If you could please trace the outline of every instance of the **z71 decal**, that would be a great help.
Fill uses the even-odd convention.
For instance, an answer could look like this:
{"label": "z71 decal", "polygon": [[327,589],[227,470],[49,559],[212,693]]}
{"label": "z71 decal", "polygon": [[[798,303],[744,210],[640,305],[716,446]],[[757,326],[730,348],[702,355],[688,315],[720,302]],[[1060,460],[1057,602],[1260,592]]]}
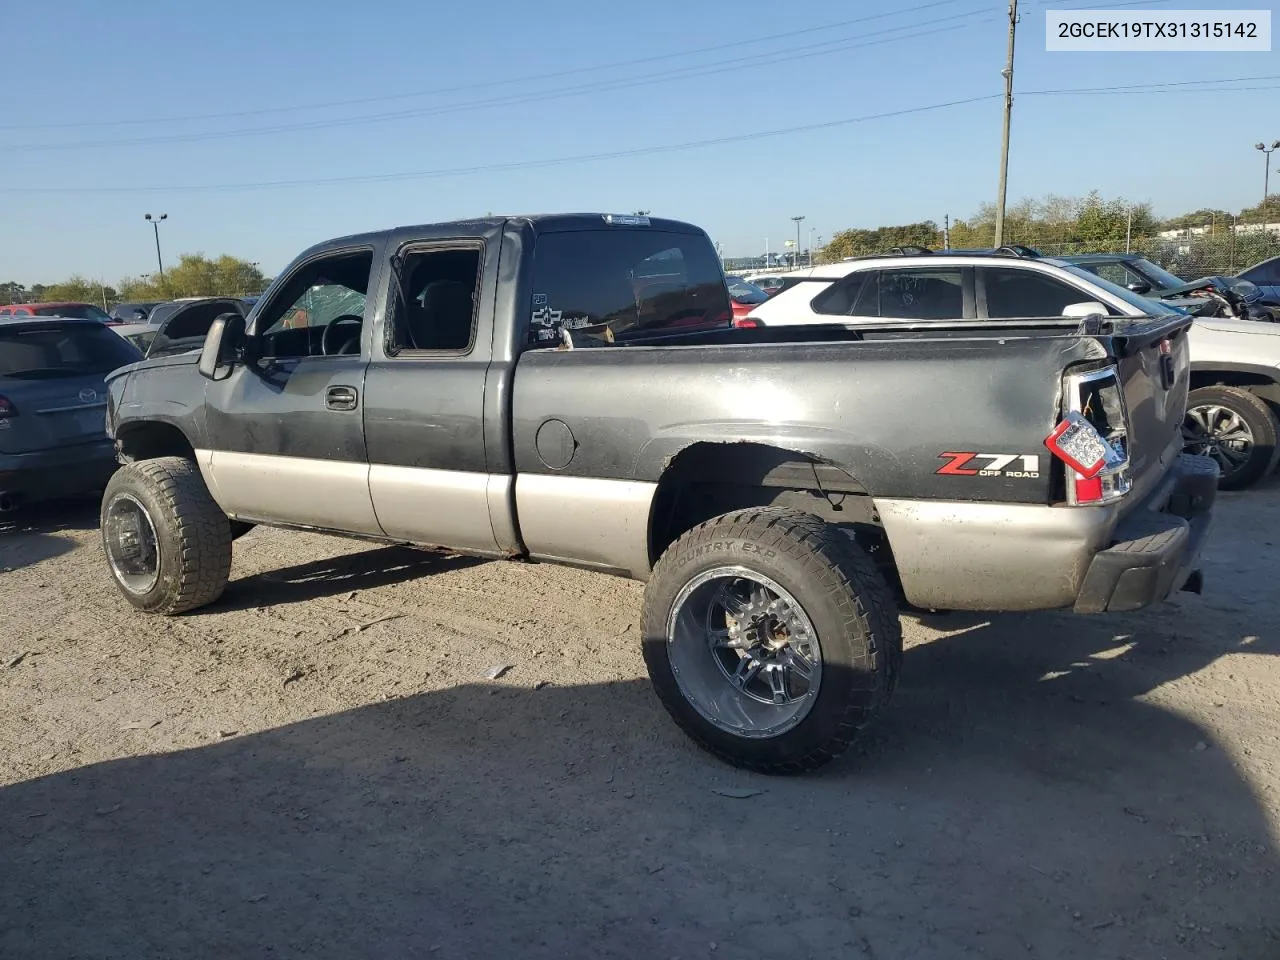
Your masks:
{"label": "z71 decal", "polygon": [[1027,479],[1036,479],[1040,477],[1040,455],[998,454],[967,452],[943,452],[938,458],[950,461],[935,471],[937,475],[953,476],[1001,477]]}

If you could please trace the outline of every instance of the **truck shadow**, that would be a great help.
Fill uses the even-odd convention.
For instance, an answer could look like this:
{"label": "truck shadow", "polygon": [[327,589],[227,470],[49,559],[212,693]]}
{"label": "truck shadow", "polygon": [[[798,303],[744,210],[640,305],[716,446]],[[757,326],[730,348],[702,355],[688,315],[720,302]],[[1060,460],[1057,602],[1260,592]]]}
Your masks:
{"label": "truck shadow", "polygon": [[466,569],[488,561],[475,557],[396,546],[390,546],[342,554],[231,580],[222,599],[208,608],[208,612],[231,611],[263,606],[299,603],[352,591],[366,590],[456,570]]}
{"label": "truck shadow", "polygon": [[83,531],[96,529],[98,525],[98,500],[94,497],[79,497],[69,499],[45,502],[23,507],[0,515],[0,569],[12,570],[34,565],[74,550],[77,545],[73,539],[61,534],[70,531]]}
{"label": "truck shadow", "polygon": [[[189,749],[95,764],[0,788],[5,869],[0,870],[0,955],[7,957],[638,957],[721,956],[1013,957],[1270,957],[1280,953],[1272,880],[1278,864],[1263,803],[1206,726],[1139,697],[1200,662],[1189,653],[1151,651],[1145,637],[1126,655],[1095,657],[1118,646],[1113,623],[1076,631],[1054,617],[1012,618],[909,650],[900,695],[854,754],[810,777],[768,778],[731,769],[697,751],[673,728],[643,681],[531,689],[484,684],[427,692]],[[1090,665],[1045,679],[1046,666]]]}

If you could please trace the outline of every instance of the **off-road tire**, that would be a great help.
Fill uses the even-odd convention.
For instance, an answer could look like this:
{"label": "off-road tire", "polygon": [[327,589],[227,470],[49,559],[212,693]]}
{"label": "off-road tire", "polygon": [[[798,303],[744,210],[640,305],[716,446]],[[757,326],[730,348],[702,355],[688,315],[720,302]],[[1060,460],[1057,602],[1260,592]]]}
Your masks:
{"label": "off-road tire", "polygon": [[1230,409],[1245,422],[1253,436],[1253,452],[1245,464],[1229,476],[1224,474],[1217,485],[1222,490],[1240,490],[1251,486],[1267,476],[1275,467],[1280,448],[1277,443],[1280,427],[1276,414],[1264,400],[1246,390],[1234,387],[1215,385],[1192,390],[1188,395],[1187,409],[1210,404]]}
{"label": "off-road tire", "polygon": [[216,600],[224,590],[229,577],[232,555],[230,522],[210,495],[196,464],[178,456],[130,462],[115,473],[105,491],[102,504],[103,548],[106,554],[106,515],[113,500],[125,493],[143,506],[155,530],[159,553],[159,577],[150,591],[138,595],[126,589],[107,562],[113,580],[127,600],[136,608],[149,613],[172,615],[190,611]]}
{"label": "off-road tire", "polygon": [[[645,589],[643,609],[643,654],[655,692],[676,723],[701,747],[733,765],[768,774],[792,774],[813,770],[837,758],[890,699],[900,672],[903,652],[901,626],[890,589],[871,558],[841,529],[805,512],[773,508],[757,508],[729,513],[704,522],[682,535],[660,558]],[[782,734],[762,739],[737,735],[711,723],[686,699],[673,673],[668,646],[668,620],[682,588],[701,572],[727,565],[739,566],[768,577],[791,593],[813,623],[822,651],[822,677],[814,703],[802,721]]]}

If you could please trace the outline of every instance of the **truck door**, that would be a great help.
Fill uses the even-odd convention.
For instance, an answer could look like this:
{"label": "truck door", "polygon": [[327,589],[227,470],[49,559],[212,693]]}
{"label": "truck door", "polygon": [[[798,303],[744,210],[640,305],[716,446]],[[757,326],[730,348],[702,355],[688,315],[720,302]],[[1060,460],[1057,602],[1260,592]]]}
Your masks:
{"label": "truck door", "polygon": [[510,471],[492,473],[485,444],[502,438],[486,438],[484,427],[485,390],[492,354],[492,321],[497,273],[498,237],[487,240],[442,238],[425,242],[415,239],[393,253],[383,333],[371,345],[364,415],[373,506],[385,536],[496,556],[514,544],[514,531],[496,535],[489,504],[501,530],[510,526]]}
{"label": "truck door", "polygon": [[289,524],[373,535],[381,533],[370,498],[363,422],[370,298],[375,251],[367,246],[327,251],[293,266],[251,316],[249,322],[257,356],[252,362],[236,365],[228,379],[210,382],[206,388],[206,431],[211,447],[204,465],[212,477],[212,493],[226,513],[239,519]]}

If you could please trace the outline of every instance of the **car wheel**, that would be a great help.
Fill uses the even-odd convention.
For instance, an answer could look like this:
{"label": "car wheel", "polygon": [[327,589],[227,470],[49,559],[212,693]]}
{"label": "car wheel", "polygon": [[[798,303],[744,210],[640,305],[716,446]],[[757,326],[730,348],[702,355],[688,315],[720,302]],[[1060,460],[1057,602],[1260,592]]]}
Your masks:
{"label": "car wheel", "polygon": [[681,536],[661,557],[645,590],[643,613],[643,653],[654,689],[672,718],[701,747],[734,765],[771,775],[813,770],[839,756],[887,702],[895,686],[902,659],[901,628],[889,588],[869,556],[843,531],[807,513],[766,508],[726,514],[701,524]]}
{"label": "car wheel", "polygon": [[124,596],[137,610],[172,616],[210,603],[221,595],[227,582],[232,561],[230,523],[210,495],[195,464],[178,456],[132,462],[115,473],[105,490],[101,511],[101,534],[106,557],[113,579]]}
{"label": "car wheel", "polygon": [[1277,455],[1277,436],[1280,432],[1280,424],[1269,406],[1259,397],[1242,389],[1224,386],[1209,386],[1190,391],[1182,430],[1185,452],[1210,456],[1218,463],[1220,469],[1219,490],[1238,490],[1250,486],[1266,476],[1274,467]]}

